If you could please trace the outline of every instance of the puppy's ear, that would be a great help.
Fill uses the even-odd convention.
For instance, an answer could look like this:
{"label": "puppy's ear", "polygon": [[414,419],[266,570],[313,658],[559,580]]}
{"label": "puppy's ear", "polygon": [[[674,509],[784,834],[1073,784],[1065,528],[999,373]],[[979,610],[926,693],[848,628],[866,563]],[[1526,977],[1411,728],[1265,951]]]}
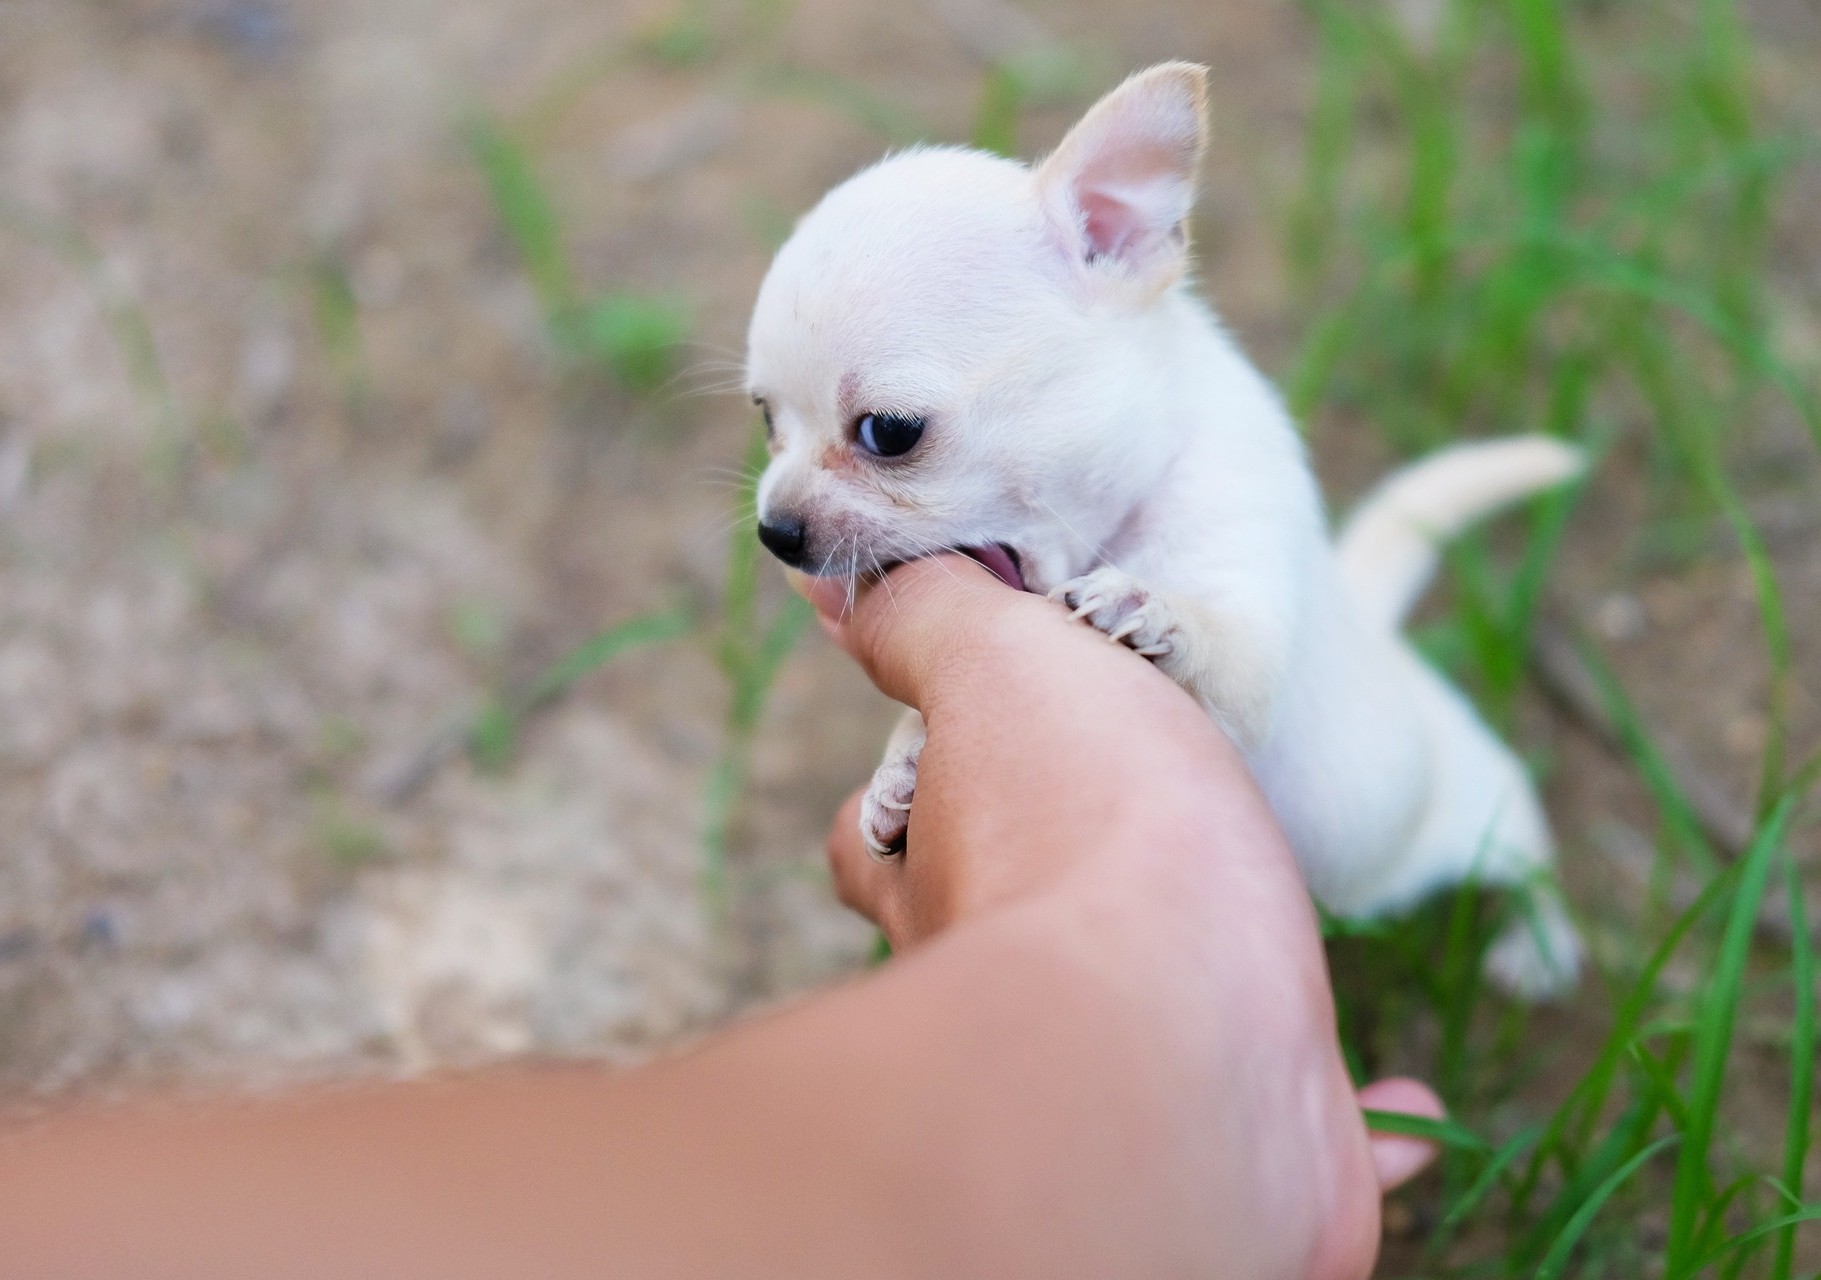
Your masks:
{"label": "puppy's ear", "polygon": [[1040,195],[1068,251],[1081,263],[1114,262],[1149,291],[1162,291],[1179,277],[1187,263],[1187,218],[1194,200],[1198,164],[1206,138],[1206,67],[1171,61],[1136,74],[1101,99],[1071,130],[1035,173]]}

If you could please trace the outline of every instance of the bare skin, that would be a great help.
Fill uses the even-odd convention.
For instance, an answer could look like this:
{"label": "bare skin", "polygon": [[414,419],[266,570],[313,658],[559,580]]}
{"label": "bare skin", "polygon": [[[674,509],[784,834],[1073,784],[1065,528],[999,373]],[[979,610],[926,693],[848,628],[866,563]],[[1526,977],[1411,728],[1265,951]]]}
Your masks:
{"label": "bare skin", "polygon": [[[0,1277],[206,1280],[212,1277],[914,1277],[1362,1277],[1376,1256],[1380,1193],[1427,1161],[1421,1143],[1367,1135],[1334,1038],[1332,1008],[1312,911],[1283,840],[1233,748],[1196,704],[1137,656],[1068,621],[1060,607],[1005,589],[969,561],[946,557],[901,568],[827,628],[890,694],[921,709],[929,726],[906,857],[879,864],[861,847],[853,800],[832,825],[829,856],[842,899],[881,923],[900,955],[883,969],[639,1070],[548,1069],[328,1092],[282,1102],[146,1107],[50,1117],[0,1140]],[[1366,1090],[1367,1105],[1437,1114],[1433,1094],[1396,1080]]]}

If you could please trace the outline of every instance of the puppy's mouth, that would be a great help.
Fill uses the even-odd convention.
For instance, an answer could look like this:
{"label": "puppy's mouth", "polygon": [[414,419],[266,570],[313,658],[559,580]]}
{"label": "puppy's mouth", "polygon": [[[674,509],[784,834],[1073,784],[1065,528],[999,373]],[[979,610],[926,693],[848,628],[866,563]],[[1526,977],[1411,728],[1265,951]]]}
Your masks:
{"label": "puppy's mouth", "polygon": [[960,551],[982,565],[1014,590],[1025,591],[1027,587],[1018,553],[1010,547],[996,543],[978,547],[961,547]]}

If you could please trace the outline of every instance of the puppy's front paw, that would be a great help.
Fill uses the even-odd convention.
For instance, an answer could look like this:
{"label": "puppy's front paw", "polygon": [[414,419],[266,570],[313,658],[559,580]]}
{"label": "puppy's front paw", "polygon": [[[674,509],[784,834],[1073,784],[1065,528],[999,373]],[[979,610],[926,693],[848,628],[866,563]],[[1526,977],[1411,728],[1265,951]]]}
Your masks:
{"label": "puppy's front paw", "polygon": [[1105,567],[1062,584],[1049,593],[1049,598],[1069,608],[1075,618],[1081,619],[1112,640],[1153,661],[1166,658],[1176,651],[1179,639],[1179,626],[1164,601],[1137,579],[1117,568]]}
{"label": "puppy's front paw", "polygon": [[890,750],[875,772],[862,798],[860,816],[860,830],[866,846],[876,859],[887,860],[904,852],[911,803],[915,792],[918,762],[923,741],[920,735],[914,743],[903,748]]}

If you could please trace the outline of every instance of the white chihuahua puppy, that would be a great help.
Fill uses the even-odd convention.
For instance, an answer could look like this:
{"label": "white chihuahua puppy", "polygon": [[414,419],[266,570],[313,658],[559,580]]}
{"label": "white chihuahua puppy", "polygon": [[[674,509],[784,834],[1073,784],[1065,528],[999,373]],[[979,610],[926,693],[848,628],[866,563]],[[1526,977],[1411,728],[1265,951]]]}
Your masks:
{"label": "white chihuahua puppy", "polygon": [[[1403,910],[1437,887],[1466,880],[1525,888],[1526,911],[1489,953],[1489,972],[1513,993],[1542,998],[1573,982],[1580,948],[1550,881],[1551,838],[1526,772],[1458,694],[1414,654],[1397,627],[1434,568],[1437,542],[1498,507],[1578,473],[1580,454],[1554,439],[1527,437],[1451,449],[1392,478],[1332,544],[1302,443],[1279,398],[1187,288],[1187,228],[1205,130],[1205,68],[1169,62],[1136,75],[1102,99],[1035,168],[973,150],[924,147],[891,157],[830,191],[779,251],[759,293],[749,332],[748,385],[767,422],[773,458],[759,484],[760,538],[781,560],[811,574],[853,577],[942,549],[964,549],[1011,585],[1057,599],[1078,618],[1150,660],[1195,697],[1236,741],[1279,817],[1315,897],[1337,915],[1358,918]],[[902,850],[924,731],[913,711],[894,734],[863,804],[863,836],[878,857]]]}

